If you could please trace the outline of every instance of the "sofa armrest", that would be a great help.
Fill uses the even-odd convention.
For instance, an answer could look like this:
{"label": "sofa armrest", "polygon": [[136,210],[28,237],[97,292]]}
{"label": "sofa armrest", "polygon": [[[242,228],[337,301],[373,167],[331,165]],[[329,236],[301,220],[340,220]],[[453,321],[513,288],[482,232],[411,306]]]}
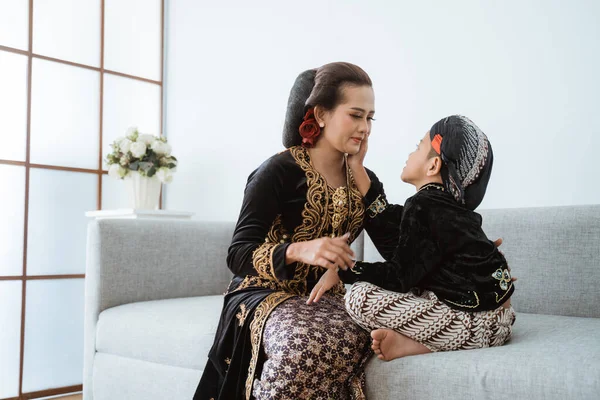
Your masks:
{"label": "sofa armrest", "polygon": [[96,327],[101,312],[109,308],[134,302],[207,295],[221,294],[225,291],[232,276],[226,265],[227,250],[233,234],[234,223],[166,220],[134,220],[105,219],[90,222],[88,226],[87,251],[87,260],[85,288],[84,351],[84,399],[93,400],[93,366],[96,349]]}

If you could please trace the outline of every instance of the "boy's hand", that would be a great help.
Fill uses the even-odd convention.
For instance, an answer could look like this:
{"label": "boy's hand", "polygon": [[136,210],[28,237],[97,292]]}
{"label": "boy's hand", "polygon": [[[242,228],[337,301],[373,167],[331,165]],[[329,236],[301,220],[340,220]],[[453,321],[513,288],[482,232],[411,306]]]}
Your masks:
{"label": "boy's hand", "polygon": [[328,269],[322,276],[317,283],[311,292],[308,301],[307,299],[307,304],[311,304],[314,302],[318,302],[324,293],[326,292],[336,285],[340,280],[336,269]]}

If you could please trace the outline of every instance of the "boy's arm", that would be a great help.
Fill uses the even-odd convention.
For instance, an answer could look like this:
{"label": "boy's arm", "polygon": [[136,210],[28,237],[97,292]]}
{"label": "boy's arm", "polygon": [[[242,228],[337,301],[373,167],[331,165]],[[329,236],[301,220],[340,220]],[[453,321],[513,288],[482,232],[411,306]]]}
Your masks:
{"label": "boy's arm", "polygon": [[385,260],[391,260],[399,240],[401,219],[402,220],[403,206],[394,204],[389,204],[382,184],[373,172],[362,168],[369,181],[369,188],[367,192],[363,197],[365,208],[364,227],[378,251]]}
{"label": "boy's arm", "polygon": [[372,263],[359,262],[352,268],[345,271],[340,270],[339,275],[344,283],[353,283],[357,281],[367,281],[388,290],[399,292],[406,292],[417,285],[422,279],[440,264],[442,256],[442,252],[434,235],[428,213],[418,202],[413,200],[405,206],[404,214],[400,226],[400,237],[393,255],[389,261]]}

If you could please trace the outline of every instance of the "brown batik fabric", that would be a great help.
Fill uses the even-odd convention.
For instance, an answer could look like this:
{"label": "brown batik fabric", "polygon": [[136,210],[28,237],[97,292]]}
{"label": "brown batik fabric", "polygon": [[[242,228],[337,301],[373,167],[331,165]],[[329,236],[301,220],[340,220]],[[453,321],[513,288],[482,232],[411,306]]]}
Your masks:
{"label": "brown batik fabric", "polygon": [[364,399],[364,365],[371,355],[369,334],[354,323],[344,309],[343,299],[338,296],[325,295],[317,304],[306,305],[307,296],[298,296],[283,302],[273,311],[266,322],[263,335],[263,348],[265,357],[260,378],[254,381],[253,395],[257,400],[270,399]]}
{"label": "brown batik fabric", "polygon": [[420,295],[412,292],[402,293],[388,291],[368,282],[357,282],[346,295],[346,308],[352,319],[366,330],[385,328],[391,329],[424,345],[433,352],[472,349],[500,346],[507,342],[510,338],[515,317],[515,313],[512,307],[505,308],[501,307],[493,310],[480,312],[467,312],[453,309],[438,299],[432,291],[423,291]]}

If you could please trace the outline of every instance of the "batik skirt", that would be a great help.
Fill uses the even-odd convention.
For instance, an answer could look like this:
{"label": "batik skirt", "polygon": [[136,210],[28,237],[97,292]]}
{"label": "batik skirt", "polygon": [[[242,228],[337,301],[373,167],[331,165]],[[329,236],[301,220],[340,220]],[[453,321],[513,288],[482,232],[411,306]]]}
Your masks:
{"label": "batik skirt", "polygon": [[260,378],[255,379],[253,386],[253,395],[257,400],[270,399],[364,399],[364,365],[371,355],[369,334],[354,323],[345,310],[342,296],[325,295],[317,304],[306,305],[307,296],[292,297],[275,308],[265,323],[263,338],[264,361]]}
{"label": "batik skirt", "polygon": [[366,330],[385,328],[393,330],[422,344],[433,352],[466,349],[474,349],[504,345],[510,338],[515,317],[515,313],[512,307],[500,307],[491,311],[467,312],[453,309],[438,299],[436,295],[430,291],[399,293],[385,290],[375,285],[364,282],[357,282],[347,293],[345,297],[346,308],[352,319]]}

